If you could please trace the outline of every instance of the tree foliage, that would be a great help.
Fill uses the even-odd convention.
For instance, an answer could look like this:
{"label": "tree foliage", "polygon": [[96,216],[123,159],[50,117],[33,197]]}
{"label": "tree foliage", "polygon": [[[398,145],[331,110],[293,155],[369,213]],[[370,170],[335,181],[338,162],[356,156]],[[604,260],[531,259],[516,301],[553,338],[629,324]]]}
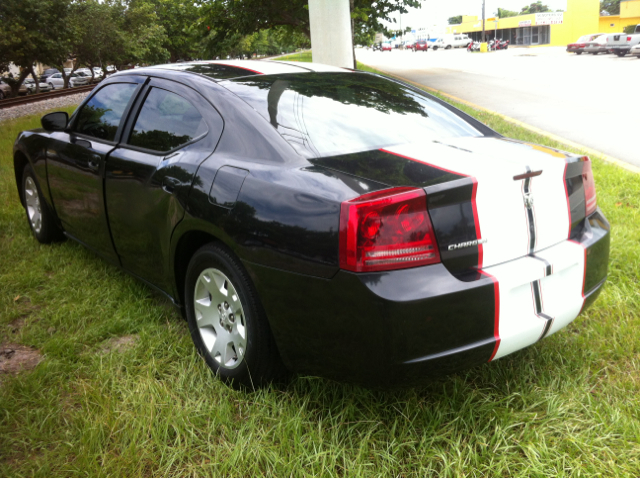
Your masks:
{"label": "tree foliage", "polygon": [[605,13],[609,15],[620,15],[620,0],[601,0],[600,5],[600,9],[601,13]]}
{"label": "tree foliage", "polygon": [[520,13],[515,11],[511,11],[506,9],[501,8],[497,8],[497,17],[500,18],[507,18],[516,16],[520,15]]}
{"label": "tree foliage", "polygon": [[528,6],[522,8],[520,14],[530,14],[537,13],[548,12],[552,11],[548,6],[544,4],[539,0],[533,3]]}
{"label": "tree foliage", "polygon": [[[279,27],[289,31],[296,31],[310,38],[310,31],[308,5],[308,0],[210,0],[204,5],[203,16],[208,26],[215,31],[213,42],[222,42],[227,38],[236,34],[248,35],[264,29]],[[419,8],[421,3],[417,0],[352,0],[352,17],[354,24],[354,32],[365,33],[380,31],[390,32],[382,22],[397,23],[391,15],[397,12],[402,13],[408,13],[407,7]]]}
{"label": "tree foliage", "polygon": [[448,24],[453,25],[461,24],[463,16],[462,15],[459,15],[451,17],[448,20]]}

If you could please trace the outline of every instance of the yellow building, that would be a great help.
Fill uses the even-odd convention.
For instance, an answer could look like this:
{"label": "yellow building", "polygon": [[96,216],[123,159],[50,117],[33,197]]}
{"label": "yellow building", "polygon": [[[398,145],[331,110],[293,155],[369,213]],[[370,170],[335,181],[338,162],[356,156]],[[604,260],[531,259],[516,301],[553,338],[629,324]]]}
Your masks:
{"label": "yellow building", "polygon": [[[567,10],[563,12],[549,12],[516,16],[507,18],[488,18],[485,22],[485,29],[488,40],[496,36],[509,41],[512,45],[533,46],[563,46],[576,41],[582,35],[597,33],[621,33],[626,26],[640,24],[640,0],[620,0],[620,15],[610,16],[600,16],[600,0],[567,0]],[[480,40],[482,29],[482,19],[475,16],[463,16],[462,23],[458,25],[451,25],[447,27],[447,33],[466,33],[475,40]]]}

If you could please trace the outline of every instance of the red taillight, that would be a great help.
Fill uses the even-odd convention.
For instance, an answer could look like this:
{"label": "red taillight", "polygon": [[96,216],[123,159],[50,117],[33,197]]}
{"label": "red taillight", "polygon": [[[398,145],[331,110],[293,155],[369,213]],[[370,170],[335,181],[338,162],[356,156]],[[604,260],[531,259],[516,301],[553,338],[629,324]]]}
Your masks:
{"label": "red taillight", "polygon": [[583,185],[585,197],[585,209],[586,207],[585,215],[588,216],[596,211],[597,206],[597,202],[595,186],[590,159],[588,157],[584,157],[582,177],[583,179]]}
{"label": "red taillight", "polygon": [[367,194],[341,204],[339,253],[340,257],[340,267],[349,271],[360,272],[381,271],[426,265],[440,262],[437,244],[430,218],[427,211],[426,194],[422,189],[407,187],[400,187]]}
{"label": "red taillight", "polygon": [[630,42],[632,38],[633,37],[629,36],[627,38],[627,42]]}

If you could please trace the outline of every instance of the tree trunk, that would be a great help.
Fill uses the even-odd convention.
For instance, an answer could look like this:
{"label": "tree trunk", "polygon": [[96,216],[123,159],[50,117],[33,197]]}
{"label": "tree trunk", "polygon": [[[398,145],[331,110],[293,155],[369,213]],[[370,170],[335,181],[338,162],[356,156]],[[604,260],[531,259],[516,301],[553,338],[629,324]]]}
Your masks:
{"label": "tree trunk", "polygon": [[13,82],[10,83],[11,91],[11,96],[14,97],[18,97],[20,88],[29,72],[27,69],[23,68],[20,69],[20,74],[18,78],[18,79]]}
{"label": "tree trunk", "polygon": [[37,77],[33,68],[33,65],[31,65],[29,69],[31,75],[35,82],[35,92],[36,94],[40,93],[40,84],[39,77]]}

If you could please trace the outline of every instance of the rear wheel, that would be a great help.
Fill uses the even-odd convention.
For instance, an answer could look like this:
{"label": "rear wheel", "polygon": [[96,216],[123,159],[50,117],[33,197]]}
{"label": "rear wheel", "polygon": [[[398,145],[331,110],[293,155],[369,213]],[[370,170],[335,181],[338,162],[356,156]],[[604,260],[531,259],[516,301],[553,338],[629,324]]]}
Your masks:
{"label": "rear wheel", "polygon": [[281,360],[266,317],[249,277],[239,260],[223,244],[211,243],[203,247],[195,253],[188,267],[185,284],[185,304],[190,332],[196,348],[211,370],[225,382],[236,388],[257,389],[285,376],[286,370]]}
{"label": "rear wheel", "polygon": [[64,239],[62,232],[56,221],[55,215],[51,210],[42,196],[41,192],[31,166],[27,164],[23,170],[22,181],[22,190],[21,192],[28,221],[35,238],[41,243],[46,244]]}
{"label": "rear wheel", "polygon": [[0,100],[4,99],[5,96],[3,91],[1,89],[0,91]]}
{"label": "rear wheel", "polygon": [[574,52],[578,55],[580,55],[584,52]]}
{"label": "rear wheel", "polygon": [[622,57],[623,57],[627,54],[624,52],[616,52],[617,56]]}

